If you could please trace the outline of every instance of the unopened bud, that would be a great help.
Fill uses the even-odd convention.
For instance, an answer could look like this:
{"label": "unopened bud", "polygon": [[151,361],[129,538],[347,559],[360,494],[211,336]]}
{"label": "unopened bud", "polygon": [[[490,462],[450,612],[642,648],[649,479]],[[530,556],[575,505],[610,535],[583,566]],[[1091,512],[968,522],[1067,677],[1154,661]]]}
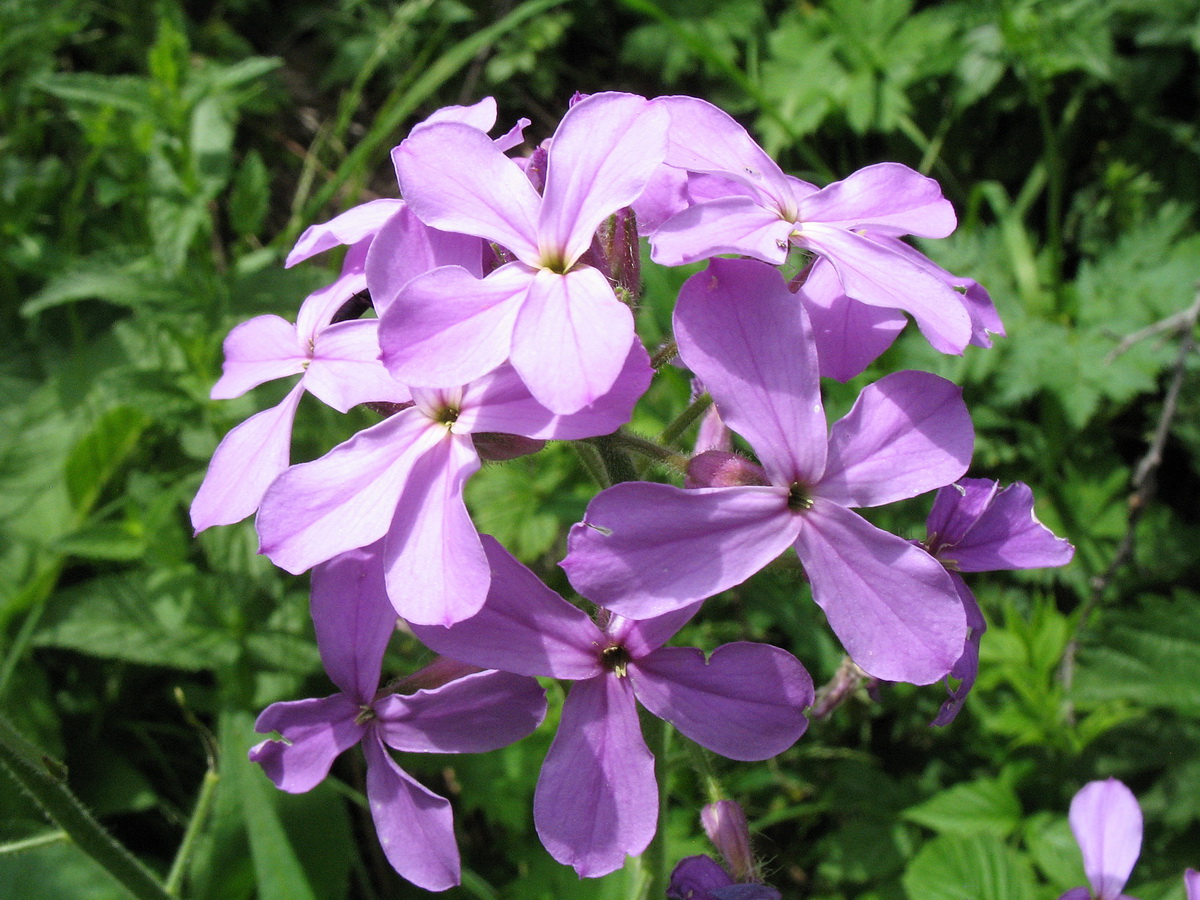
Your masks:
{"label": "unopened bud", "polygon": [[685,478],[685,488],[729,487],[754,485],[759,486],[768,486],[770,482],[764,470],[758,465],[735,453],[717,450],[709,450],[695,456],[688,463]]}
{"label": "unopened bud", "polygon": [[706,805],[701,812],[701,821],[710,840],[720,853],[737,882],[754,880],[755,868],[751,852],[748,824],[743,810],[736,801],[722,800]]}

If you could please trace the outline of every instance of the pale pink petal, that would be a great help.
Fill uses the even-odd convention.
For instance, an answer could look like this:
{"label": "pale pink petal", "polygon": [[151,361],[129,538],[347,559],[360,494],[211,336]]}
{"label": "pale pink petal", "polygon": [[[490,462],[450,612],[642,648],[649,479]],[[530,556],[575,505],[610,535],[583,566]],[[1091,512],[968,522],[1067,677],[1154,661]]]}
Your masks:
{"label": "pale pink petal", "polygon": [[383,655],[396,626],[397,616],[386,595],[380,546],[377,542],[369,547],[349,551],[314,567],[311,579],[311,613],[322,663],[332,681],[347,695],[361,704],[371,704],[379,684]]}
{"label": "pale pink petal", "polygon": [[403,206],[402,201],[393,199],[379,199],[351,208],[327,222],[311,226],[302,234],[285,261],[285,266],[289,267],[336,246],[354,244],[374,234],[393,215]]}
{"label": "pale pink petal", "polygon": [[422,690],[410,695],[388,695],[374,705],[378,718],[376,727],[384,742],[395,749],[410,752],[459,753],[487,752],[508,745],[529,735],[541,724],[546,712],[545,692],[534,678],[495,671],[485,671],[464,676],[433,690]]}
{"label": "pale pink petal", "polygon": [[365,276],[375,310],[380,318],[402,287],[411,279],[441,266],[454,265],[465,269],[477,278],[482,277],[483,242],[478,237],[445,232],[426,226],[406,205],[401,212],[391,218],[379,231],[372,243],[366,259]]}
{"label": "pale pink petal", "polygon": [[330,325],[333,318],[354,295],[367,289],[366,275],[360,268],[351,268],[352,258],[362,255],[360,262],[364,261],[369,242],[352,246],[347,253],[342,274],[332,283],[310,294],[303,302],[297,315],[296,336],[303,352],[311,354],[311,348],[317,334]]}
{"label": "pale pink petal", "polygon": [[547,177],[538,224],[538,240],[542,257],[563,261],[569,268],[589,247],[596,229],[609,216],[638,198],[666,154],[668,114],[662,106],[632,94],[607,92],[592,95],[573,105],[563,118],[553,137],[548,155]]}
{"label": "pale pink petal", "polygon": [[259,743],[248,752],[250,761],[260,764],[264,772],[279,789],[292,793],[302,793],[312,789],[326,777],[336,757],[361,739],[365,728],[354,721],[360,708],[346,693],[332,696],[271,704],[261,713],[255,724],[255,730],[260,733],[279,732],[285,740],[272,739]]}
{"label": "pale pink petal", "polygon": [[826,473],[813,493],[844,506],[872,507],[912,497],[953,482],[965,473],[971,458],[974,441],[973,426],[963,400],[961,388],[944,379],[926,372],[902,371],[887,376],[863,390],[851,411],[831,428]]}
{"label": "pale pink petal", "polygon": [[1139,856],[1143,837],[1143,818],[1138,802],[1130,789],[1115,778],[1087,783],[1073,798],[1069,812],[1069,823],[1082,852],[1085,873],[1098,900],[1116,900],[1121,893]]}
{"label": "pale pink petal", "polygon": [[396,504],[415,462],[445,437],[445,431],[412,407],[362,431],[317,460],[293,466],[277,478],[262,500],[257,521],[261,551],[279,566],[296,575],[343,552],[372,544],[385,534],[393,518]]}
{"label": "pale pink petal", "polygon": [[493,142],[498,149],[505,152],[519,146],[525,142],[523,133],[525,128],[531,124],[531,120],[523,117],[518,119],[515,125],[507,132],[499,137],[495,138]]}
{"label": "pale pink petal", "polygon": [[234,327],[225,339],[223,373],[210,392],[211,399],[232,399],[263,383],[303,372],[309,357],[300,346],[295,326],[278,316],[266,315],[253,318]]}
{"label": "pale pink petal", "polygon": [[1190,868],[1185,871],[1184,877],[1186,893],[1186,900],[1200,900],[1200,871]]}
{"label": "pale pink petal", "polygon": [[433,793],[402,770],[391,757],[376,734],[372,733],[362,742],[367,764],[367,795],[379,842],[388,861],[403,878],[428,891],[442,891],[460,884],[460,861],[453,828],[453,814],[449,801]]}
{"label": "pale pink petal", "polygon": [[757,486],[684,490],[668,485],[633,482],[612,486],[590,502],[584,521],[571,528],[568,554],[561,564],[576,590],[597,604],[629,618],[642,619],[662,615],[741,583],[774,559],[793,542],[800,527],[799,518],[787,508],[787,489]]}
{"label": "pale pink petal", "polygon": [[290,457],[291,432],[296,409],[303,390],[302,383],[296,385],[277,406],[256,414],[232,429],[222,440],[214,452],[204,479],[191,505],[190,515],[195,534],[215,525],[225,525],[240,521],[255,512],[272,481],[288,468]]}
{"label": "pale pink petal", "polygon": [[538,260],[537,221],[541,199],[519,167],[506,157],[483,132],[462,123],[445,122],[417,128],[392,154],[404,198],[424,224],[446,231],[479,236],[507,247],[520,259],[534,266]]}
{"label": "pale pink petal", "polygon": [[561,863],[572,866],[580,877],[600,877],[623,866],[626,855],[638,855],[647,847],[657,828],[658,800],[653,758],[642,737],[630,681],[606,675],[574,683],[564,704],[559,728],[542,767],[534,798],[534,820],[540,839],[552,857]]}
{"label": "pale pink petal", "polygon": [[414,127],[441,122],[460,122],[487,134],[494,126],[497,116],[497,104],[495,98],[490,96],[483,98],[474,104],[468,105],[451,105],[439,108]]}
{"label": "pale pink petal", "polygon": [[957,222],[952,205],[944,198],[937,182],[899,163],[885,162],[866,167],[804,198],[800,204],[800,219],[806,223],[819,222],[855,230],[862,229],[881,234],[896,235],[909,234],[930,238],[943,238],[953,232]]}
{"label": "pale pink petal", "polygon": [[707,269],[693,276],[682,286],[674,315],[675,332],[682,361],[703,381],[727,426],[747,439],[775,484],[814,483],[825,468],[826,423],[820,396],[818,367],[808,317],[776,269],[756,261],[714,259]]}
{"label": "pale pink petal", "polygon": [[744,196],[730,196],[692,206],[667,220],[650,235],[653,260],[660,265],[676,266],[698,261],[720,254],[748,255],[773,265],[781,265],[786,261],[793,224],[761,205],[756,199]]}
{"label": "pale pink petal", "polygon": [[512,334],[511,361],[537,401],[558,414],[572,414],[594,403],[611,390],[626,362],[634,335],[633,317],[628,307],[618,301],[604,276],[595,268],[583,267],[562,276],[545,269],[538,272],[517,317]]}
{"label": "pale pink petal", "polygon": [[813,684],[807,672],[795,657],[780,648],[764,644],[737,642],[720,646],[706,661],[702,651],[692,648],[662,648],[629,664],[629,677],[638,700],[653,714],[672,723],[684,735],[722,756],[743,761],[765,760],[784,751],[803,735],[808,723],[802,711],[813,702]]}
{"label": "pale pink petal", "polygon": [[434,270],[407,282],[381,318],[379,338],[384,364],[398,382],[411,386],[449,387],[463,385],[487,373],[508,359],[516,317],[533,280],[533,271],[519,262],[503,266],[484,279],[477,279],[464,269],[452,266]]}
{"label": "pale pink petal", "polygon": [[319,333],[316,339],[313,358],[306,371],[303,381],[304,387],[332,408],[344,413],[354,406],[366,402],[381,402],[404,403],[411,399],[410,391],[392,377],[379,359],[378,320],[365,319],[341,322],[330,326]]}
{"label": "pale pink petal", "polygon": [[385,539],[386,578],[388,593],[399,615],[413,623],[449,625],[474,615],[484,603],[490,580],[487,560],[475,528],[466,509],[462,494],[466,480],[479,469],[480,462],[469,436],[443,433],[443,437],[413,462],[410,475],[396,504],[395,516]]}
{"label": "pale pink petal", "polygon": [[794,545],[812,585],[813,600],[826,612],[830,625],[855,663],[870,675],[884,680],[928,684],[945,677],[961,656],[967,631],[964,609],[946,570],[931,556],[903,539],[878,529],[853,512],[817,497],[812,508],[803,513],[803,526]]}
{"label": "pale pink petal", "polygon": [[935,349],[943,353],[960,354],[972,338],[972,323],[958,292],[913,263],[904,255],[892,251],[887,246],[856,233],[818,223],[805,222],[798,229],[798,243],[827,257],[837,272],[847,296],[866,304],[891,309],[901,309],[912,315],[922,333]]}
{"label": "pale pink petal", "polygon": [[477,614],[450,627],[412,625],[416,637],[437,653],[468,663],[521,674],[570,679],[584,679],[603,674],[598,652],[606,642],[605,636],[586,614],[550,590],[533,573],[514,558],[492,536],[482,535],[481,539],[490,565],[491,582],[487,602]]}
{"label": "pale pink petal", "polygon": [[644,191],[632,205],[638,228],[642,234],[650,233],[670,218],[688,206],[687,187],[689,177],[686,172],[662,164],[652,175]]}

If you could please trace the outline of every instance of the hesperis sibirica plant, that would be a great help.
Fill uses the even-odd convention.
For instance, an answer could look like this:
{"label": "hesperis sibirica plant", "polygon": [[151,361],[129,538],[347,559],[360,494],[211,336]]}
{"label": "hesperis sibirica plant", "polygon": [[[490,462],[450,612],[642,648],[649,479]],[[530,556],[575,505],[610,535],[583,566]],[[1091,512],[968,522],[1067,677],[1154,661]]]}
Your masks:
{"label": "hesperis sibirica plant", "polygon": [[[303,792],[325,777],[338,754],[360,744],[366,756],[365,791],[387,860],[408,880],[433,891],[451,887],[461,876],[449,802],[404,773],[390,752],[483,752],[519,739],[540,723],[545,703],[534,677],[564,682],[565,700],[531,805],[533,822],[551,856],[586,878],[605,875],[648,848],[660,826],[659,790],[669,758],[649,748],[638,712],[725,758],[761,762],[786,750],[804,734],[815,687],[790,648],[739,639],[701,648],[669,645],[688,623],[705,621],[705,602],[794,551],[816,601],[851,660],[873,679],[925,685],[950,677],[963,680],[938,722],[954,718],[976,673],[982,622],[958,572],[1064,564],[1071,548],[1035,521],[1028,489],[969,479],[974,430],[958,386],[928,372],[900,371],[874,377],[845,416],[828,424],[822,378],[852,378],[872,363],[912,318],[935,350],[955,355],[1004,331],[986,292],[969,277],[946,272],[904,240],[950,235],[956,215],[935,181],[897,163],[879,162],[822,188],[785,173],[731,116],[697,97],[578,96],[542,143],[522,151],[527,119],[495,139],[496,103],[441,109],[416,126],[392,153],[400,190],[308,229],[288,259],[289,265],[345,245],[342,274],[303,303],[296,324],[262,316],[233,329],[215,398],[236,396],[270,379],[301,376],[284,403],[239,425],[221,444],[192,510],[197,530],[256,514],[261,552],[290,573],[313,571],[312,608],[321,658],[338,691],[322,699],[275,703],[259,719],[259,730],[278,732],[250,753],[282,790]],[[599,487],[560,562],[579,597],[563,598],[474,523],[463,488],[486,461],[538,454],[547,441],[572,442]],[[677,356],[698,388],[680,403],[681,423],[704,417],[696,453],[682,449],[683,427],[657,443],[625,430],[654,377],[650,356],[661,367]],[[380,419],[314,460],[290,465],[290,425],[304,391],[341,412],[362,404]],[[636,334],[643,242],[659,267],[705,263],[679,290],[668,341],[647,349]],[[925,543],[883,530],[858,513],[941,489]],[[379,687],[388,640],[420,641],[441,657],[414,691]]]}

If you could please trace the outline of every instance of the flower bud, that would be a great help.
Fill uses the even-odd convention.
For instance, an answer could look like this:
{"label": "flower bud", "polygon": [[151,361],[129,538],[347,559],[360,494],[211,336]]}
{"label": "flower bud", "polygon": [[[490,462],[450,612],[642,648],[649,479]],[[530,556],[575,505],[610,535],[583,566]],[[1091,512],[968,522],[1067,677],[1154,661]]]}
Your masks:
{"label": "flower bud", "polygon": [[752,485],[767,486],[770,482],[762,468],[744,457],[734,453],[717,450],[709,450],[695,456],[689,461],[685,477],[685,487],[690,489],[712,487],[728,487]]}
{"label": "flower bud", "polygon": [[710,840],[720,853],[733,874],[735,880],[739,882],[754,880],[755,868],[750,848],[750,839],[747,821],[740,805],[733,800],[722,800],[706,805],[701,812],[701,821]]}

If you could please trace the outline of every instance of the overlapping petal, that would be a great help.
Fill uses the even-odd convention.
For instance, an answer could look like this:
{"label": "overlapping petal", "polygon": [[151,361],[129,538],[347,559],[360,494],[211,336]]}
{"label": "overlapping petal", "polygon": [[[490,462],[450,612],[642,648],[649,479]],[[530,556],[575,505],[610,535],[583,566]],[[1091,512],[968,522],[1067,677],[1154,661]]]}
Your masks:
{"label": "overlapping petal", "polygon": [[395,629],[397,616],[386,594],[379,544],[350,551],[314,567],[312,574],[311,612],[322,663],[331,680],[346,694],[364,704],[371,703],[377,691],[384,652]]}
{"label": "overlapping petal", "polygon": [[402,208],[404,202],[394,199],[379,199],[355,206],[326,222],[311,226],[302,234],[286,259],[285,266],[289,267],[336,246],[354,244],[374,234],[394,215]]}
{"label": "overlapping petal", "polygon": [[296,326],[276,315],[264,315],[253,318],[234,327],[226,337],[223,346],[224,356],[223,373],[210,392],[211,399],[232,399],[263,383],[303,372],[309,358],[298,343]]}
{"label": "overlapping petal", "polygon": [[763,206],[757,198],[739,195],[726,197],[691,206],[668,219],[651,234],[652,259],[661,265],[676,266],[698,261],[720,254],[744,254],[774,265],[781,265],[786,261],[793,224]]}
{"label": "overlapping petal", "polygon": [[408,390],[393,378],[379,360],[378,320],[369,319],[341,322],[324,329],[316,336],[312,360],[308,366],[303,381],[304,387],[323,402],[344,414],[355,405],[372,401],[402,403],[411,399]]}
{"label": "overlapping petal", "polygon": [[997,492],[986,509],[967,532],[946,551],[961,571],[967,572],[1063,566],[1073,558],[1074,548],[1066,540],[1059,538],[1037,519],[1033,509],[1034,500],[1031,489],[1023,483],[1016,482]]}
{"label": "overlapping petal", "polygon": [[423,224],[406,204],[402,209],[381,227],[370,245],[365,264],[365,275],[374,307],[381,317],[403,286],[414,277],[439,267],[451,265],[461,267],[477,278],[482,276],[483,243],[478,237],[441,231]]}
{"label": "overlapping petal", "polygon": [[277,730],[285,740],[270,739],[257,745],[250,751],[250,760],[259,764],[278,788],[291,793],[301,793],[312,789],[325,778],[338,755],[358,743],[365,729],[354,721],[359,706],[346,693],[323,697],[271,704],[261,713],[255,724],[255,730],[262,734]]}
{"label": "overlapping petal", "polygon": [[800,221],[816,221],[850,230],[864,228],[881,235],[913,235],[930,238],[942,238],[952,233],[957,224],[952,205],[944,198],[937,182],[902,164],[887,162],[866,167],[802,199],[800,203]]}

